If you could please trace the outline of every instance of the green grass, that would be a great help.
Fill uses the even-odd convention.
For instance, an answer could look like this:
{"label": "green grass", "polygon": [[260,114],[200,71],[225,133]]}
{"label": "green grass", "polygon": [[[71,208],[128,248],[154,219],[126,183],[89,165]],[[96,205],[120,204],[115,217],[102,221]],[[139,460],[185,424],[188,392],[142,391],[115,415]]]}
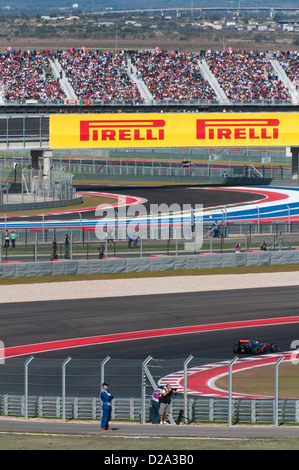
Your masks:
{"label": "green grass", "polygon": [[[53,435],[45,435],[41,434],[35,435],[8,432],[0,435],[0,450],[74,450],[129,451],[135,451],[146,450],[153,452],[161,450],[178,451],[219,450],[299,450],[299,438],[272,439],[209,439],[191,438],[187,439],[179,438],[125,438],[109,436],[105,437],[97,435],[77,436]],[[112,455],[107,453],[107,457]]]}
{"label": "green grass", "polygon": [[[275,390],[275,366],[273,364],[268,366],[256,367],[234,372],[233,381],[233,392],[236,393],[267,396],[274,396]],[[280,397],[287,398],[297,398],[298,396],[299,379],[298,374],[298,367],[290,362],[286,361],[281,363],[279,367],[279,387],[278,392]],[[215,386],[228,391],[228,377],[225,376],[216,380]]]}

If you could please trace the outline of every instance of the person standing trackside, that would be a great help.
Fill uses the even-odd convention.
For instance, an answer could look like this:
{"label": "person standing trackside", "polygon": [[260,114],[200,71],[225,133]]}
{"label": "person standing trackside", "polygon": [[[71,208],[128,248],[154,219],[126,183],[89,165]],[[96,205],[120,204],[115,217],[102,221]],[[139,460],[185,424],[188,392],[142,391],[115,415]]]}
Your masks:
{"label": "person standing trackside", "polygon": [[128,248],[131,248],[131,246],[133,239],[131,234],[129,232],[127,235],[128,244]]}
{"label": "person standing trackside", "polygon": [[219,237],[219,227],[217,219],[213,224],[214,230],[214,237]]}
{"label": "person standing trackside", "polygon": [[151,414],[152,416],[152,424],[159,424],[160,418],[159,412],[160,404],[160,400],[163,390],[163,389],[158,387],[153,391],[152,398]]}
{"label": "person standing trackside", "polygon": [[53,252],[51,258],[51,260],[56,259],[57,259],[57,242],[55,238],[53,240]]}
{"label": "person standing trackside", "polygon": [[99,250],[99,259],[102,259],[104,255],[104,248],[103,244],[101,244],[98,250]]}
{"label": "person standing trackside", "polygon": [[160,424],[167,424],[166,422],[166,418],[169,413],[172,396],[176,396],[176,389],[173,389],[170,384],[167,384],[165,388],[163,389],[162,394],[160,401],[160,406],[159,410],[160,418]]}
{"label": "person standing trackside", "polygon": [[238,241],[235,246],[235,251],[236,253],[240,253],[241,249],[241,245]]}
{"label": "person standing trackside", "polygon": [[5,240],[4,247],[5,247],[9,248],[10,236],[9,232],[8,231],[7,229],[5,232],[4,238]]}
{"label": "person standing trackside", "polygon": [[15,242],[17,238],[17,235],[13,230],[10,235],[10,238],[12,243],[12,247],[14,250],[15,246]]}
{"label": "person standing trackside", "polygon": [[101,431],[110,431],[109,426],[110,416],[111,418],[112,401],[114,397],[112,393],[109,392],[109,384],[104,382],[102,385],[102,390],[100,396],[102,403],[102,410],[101,427]]}
{"label": "person standing trackside", "polygon": [[68,234],[66,234],[64,242],[65,246],[65,258],[68,259],[69,259],[69,250],[70,240]]}
{"label": "person standing trackside", "polygon": [[134,234],[133,232],[132,239],[133,239],[134,243],[133,247],[136,248],[137,248],[138,241],[139,237],[139,233],[137,229],[135,229]]}

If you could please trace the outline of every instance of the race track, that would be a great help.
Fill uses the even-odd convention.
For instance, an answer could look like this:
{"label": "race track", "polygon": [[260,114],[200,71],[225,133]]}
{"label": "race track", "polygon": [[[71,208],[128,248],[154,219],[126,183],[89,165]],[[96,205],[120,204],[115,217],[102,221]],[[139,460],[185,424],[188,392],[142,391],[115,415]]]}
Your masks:
{"label": "race track", "polygon": [[[87,364],[89,360],[102,360],[108,355],[114,359],[121,360],[121,366],[130,368],[130,361],[137,360],[141,363],[149,355],[157,359],[176,359],[179,368],[190,354],[194,356],[192,366],[233,359],[232,346],[239,337],[257,336],[266,342],[276,342],[282,351],[290,351],[291,342],[299,338],[299,329],[298,304],[299,296],[297,287],[242,289],[222,291],[218,288],[213,292],[197,292],[185,294],[144,295],[136,296],[42,302],[9,303],[1,305],[2,338],[5,344],[7,355],[18,359],[7,359],[8,362],[18,360],[20,364],[31,354],[40,359],[59,359],[59,363],[68,356],[82,360]],[[119,394],[126,394],[128,382],[123,383],[124,389],[115,376],[110,381],[117,389]],[[139,393],[140,380],[138,375],[135,382],[130,384],[130,395],[134,392]],[[270,319],[285,318],[288,323],[272,325]],[[83,392],[93,397],[98,384]],[[202,325],[212,325],[207,331],[195,332]],[[128,332],[141,332],[142,335],[125,338]],[[212,328],[219,323],[224,325],[229,324],[228,328]],[[255,322],[251,326],[243,322],[248,320]],[[191,327],[191,332],[184,332],[185,327]],[[147,337],[147,331],[157,332]],[[3,384],[2,391],[9,392]],[[162,329],[173,330],[160,333]],[[86,342],[86,338],[91,338],[90,343]],[[27,349],[23,349],[23,345],[28,345]],[[71,339],[76,340],[70,344]]]}
{"label": "race track", "polygon": [[[217,283],[217,275],[212,290],[200,292],[201,277],[198,277],[199,292],[155,293],[148,295],[136,295],[134,279],[126,296],[101,295],[94,298],[88,296],[75,299],[41,300],[37,288],[35,301],[25,301],[18,297],[18,289],[15,285],[15,298],[6,303],[2,301],[0,312],[2,331],[1,339],[4,343],[7,355],[6,364],[15,363],[22,371],[25,359],[33,354],[36,360],[42,361],[50,359],[60,365],[66,357],[70,356],[84,368],[91,361],[95,361],[98,369],[100,362],[108,355],[120,363],[120,375],[113,373],[109,378],[109,367],[106,373],[112,388],[116,388],[118,396],[140,395],[140,374],[132,380],[132,367],[150,355],[156,359],[173,359],[172,369],[163,371],[160,377],[161,383],[172,380],[171,375],[182,369],[183,362],[191,353],[193,357],[192,368],[231,360],[234,356],[232,346],[239,338],[257,336],[262,340],[279,344],[281,354],[290,352],[291,343],[299,338],[299,325],[298,308],[299,302],[298,283],[277,287],[262,287],[262,283],[253,289],[235,282],[226,291]],[[217,219],[222,212],[224,198],[227,205],[227,220],[256,220],[256,213],[265,219],[277,216],[277,220],[295,220],[299,211],[299,191],[275,188],[237,188],[217,191],[209,189],[209,199],[204,203],[206,220]],[[0,371],[2,393],[23,394],[23,383],[8,377],[8,369],[3,367]],[[61,377],[47,369],[52,383],[35,384],[35,393],[59,395],[61,387]],[[205,189],[189,188],[183,199],[179,199],[181,192],[176,189],[168,193],[168,204],[177,199],[193,202],[207,193]],[[135,198],[133,194],[150,204],[161,197],[161,193],[138,189],[124,191],[125,195]],[[56,225],[73,222],[73,214],[49,214],[48,224]],[[14,219],[13,225],[39,224],[36,217]],[[84,388],[84,396],[96,396],[98,392],[98,382]],[[216,391],[203,389],[200,380],[194,386],[193,395],[204,393],[211,395]],[[96,221],[87,210],[84,219],[84,223],[93,225]],[[229,328],[213,327],[213,325],[224,325],[231,321]],[[211,326],[205,331],[200,331],[205,324]],[[286,323],[276,322],[280,318],[286,319]],[[210,208],[211,194],[215,198]],[[241,323],[253,320],[251,325]],[[217,206],[221,201],[221,211]],[[83,394],[79,386],[77,392]],[[71,392],[76,395],[76,387]],[[112,341],[104,341],[109,337]]]}
{"label": "race track", "polygon": [[[47,358],[64,358],[68,355],[85,360],[102,358],[108,355],[115,358],[144,360],[149,354],[155,358],[171,358],[184,359],[190,355],[200,359],[226,361],[233,358],[232,347],[238,336],[248,334],[248,328],[243,329],[241,324],[222,331],[212,328],[213,324],[284,317],[297,317],[298,292],[295,287],[243,290],[242,284],[231,286],[237,290],[221,291],[221,285],[215,285],[212,292],[195,292],[167,294],[167,287],[163,295],[137,296],[132,279],[129,297],[122,297],[96,298],[57,300],[41,302],[10,303],[1,305],[2,340],[5,345],[7,358],[27,357],[32,354]],[[255,216],[256,205],[260,207],[259,214],[282,214],[287,206],[293,204],[293,219],[296,205],[299,211],[299,191],[285,188],[204,188],[192,187],[149,188],[117,188],[121,204],[144,203],[149,210],[150,205],[163,203],[170,206],[178,200],[181,205],[202,203],[205,208],[204,219],[218,218],[219,207],[226,205],[227,219],[231,221],[243,217]],[[296,323],[283,325],[260,325],[256,322],[249,333],[255,336],[265,335],[264,341],[278,343],[282,350],[289,350],[291,342],[299,335],[299,328]],[[74,212],[47,213],[47,224],[52,225],[79,223],[74,218]],[[14,219],[14,224],[39,224],[38,217],[22,217]],[[194,330],[187,334],[179,328],[198,327],[205,324],[212,325],[209,332],[201,332]],[[86,225],[97,223],[94,212],[87,209],[83,220]],[[79,187],[78,190],[98,194],[102,187]],[[117,191],[110,189],[105,192],[115,196]],[[194,388],[193,393],[203,393]],[[140,339],[150,331],[146,339]],[[171,335],[165,329],[172,329]],[[108,335],[112,336],[108,345]]]}
{"label": "race track", "polygon": [[[179,222],[190,221],[190,208],[194,210],[194,216],[204,223],[210,223],[216,220],[221,221],[225,218],[227,223],[252,222],[250,223],[278,221],[299,222],[299,190],[295,188],[253,187],[233,187],[213,188],[209,187],[169,188],[130,188],[108,190],[90,186],[77,188],[82,193],[101,196],[119,197],[118,206],[125,208],[129,206],[133,209],[136,205],[137,215],[126,214],[117,217],[119,224],[128,225],[134,219],[141,225],[147,226],[152,222],[151,215],[151,208],[163,204],[163,212],[173,211],[172,205],[176,204],[171,222]],[[12,217],[6,220],[0,220],[0,228],[16,229],[33,228],[94,228],[102,224],[116,224],[116,214],[111,220],[106,216],[103,220],[103,210],[96,213],[97,207],[83,209],[77,208],[70,211],[62,211],[52,210],[48,212],[44,210],[36,216],[26,216]],[[154,218],[158,224],[163,220],[163,214]],[[144,211],[141,216],[138,212],[138,205],[143,207]],[[116,204],[105,206],[116,208]]]}

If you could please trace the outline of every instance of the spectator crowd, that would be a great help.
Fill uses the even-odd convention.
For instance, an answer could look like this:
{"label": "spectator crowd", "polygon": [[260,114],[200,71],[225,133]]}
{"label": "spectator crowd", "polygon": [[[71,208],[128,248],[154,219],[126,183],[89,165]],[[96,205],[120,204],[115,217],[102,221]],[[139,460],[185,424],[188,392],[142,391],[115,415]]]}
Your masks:
{"label": "spectator crowd", "polygon": [[[154,102],[218,102],[216,92],[203,73],[202,61],[204,60],[226,95],[233,102],[257,102],[261,100],[273,102],[291,102],[291,95],[286,85],[279,79],[269,59],[269,53],[249,51],[202,51],[198,53],[176,51],[172,53],[160,49],[140,51],[106,51],[81,49],[57,50],[23,51],[9,48],[0,55],[0,93],[4,102],[36,100],[40,102],[50,102],[67,98],[63,83],[68,82],[78,100],[89,100],[96,103],[143,103],[144,99],[137,84],[140,80],[149,90]],[[280,63],[286,74],[298,89],[299,85],[299,53],[287,51],[272,54]],[[54,63],[59,65],[54,74]]]}
{"label": "spectator crowd", "polygon": [[127,73],[127,66],[126,55],[123,51],[119,52],[109,52],[89,51],[84,48],[77,50],[72,48],[68,51],[63,51],[58,54],[58,59],[66,76],[72,87],[78,99],[100,101],[104,102],[115,101],[122,101],[126,102],[139,101],[143,101],[136,84],[129,77]]}
{"label": "spectator crowd", "polygon": [[220,85],[229,99],[235,102],[240,101],[250,102],[254,101],[265,100],[273,101],[278,100],[291,100],[290,92],[278,78],[268,58],[268,54],[263,52],[243,51],[236,51],[228,50],[226,51],[208,51],[205,56],[210,69],[217,79]]}
{"label": "spectator crowd", "polygon": [[5,101],[9,102],[18,100],[22,101],[27,100],[36,100],[47,101],[60,100],[66,97],[58,81],[53,77],[49,55],[47,51],[32,52],[9,49],[0,55],[0,79],[2,95]]}
{"label": "spectator crowd", "polygon": [[278,59],[286,74],[297,89],[299,88],[299,53],[296,51],[285,51],[287,52],[283,52],[277,53]]}
{"label": "spectator crowd", "polygon": [[199,100],[205,101],[207,100],[212,101],[216,99],[215,92],[208,82],[202,77],[200,64],[198,55],[188,52],[176,52],[171,54],[166,51],[158,50],[154,52],[150,51],[142,51],[133,53],[131,59],[137,70],[139,75],[144,81],[152,95],[154,100],[158,100],[162,101],[169,100],[176,100],[174,101],[186,100],[190,101]]}

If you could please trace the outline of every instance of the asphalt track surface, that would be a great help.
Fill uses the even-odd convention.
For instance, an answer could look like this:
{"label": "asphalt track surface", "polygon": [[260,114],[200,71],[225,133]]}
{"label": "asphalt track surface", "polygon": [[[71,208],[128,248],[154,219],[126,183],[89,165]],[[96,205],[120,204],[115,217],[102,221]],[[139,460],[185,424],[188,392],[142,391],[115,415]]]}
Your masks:
{"label": "asphalt track surface", "polygon": [[107,187],[95,186],[76,186],[77,192],[90,190],[131,196],[140,197],[146,200],[144,206],[148,209],[151,204],[155,204],[159,205],[163,203],[170,207],[173,204],[178,204],[181,206],[189,204],[193,207],[197,204],[202,204],[204,208],[221,206],[225,205],[249,202],[259,199],[263,199],[264,196],[251,193],[243,193],[236,191],[226,191],[211,189],[203,189],[195,186],[187,187],[150,187],[134,187],[122,188],[120,187],[107,189]]}
{"label": "asphalt track surface", "polygon": [[[181,294],[122,297],[43,302],[10,303],[1,305],[1,336],[6,348],[14,346],[116,333],[197,325],[225,322],[293,316],[298,314],[299,295],[297,287],[246,289]],[[227,360],[234,358],[232,347],[239,338],[256,336],[264,341],[277,343],[281,351],[289,351],[293,340],[299,339],[299,324],[295,323],[291,325],[261,326],[254,328],[240,328],[223,331],[214,331],[156,338],[119,342],[59,350],[41,353],[34,357],[42,359],[58,359],[60,364],[69,355],[74,360],[103,360],[106,356],[123,361],[123,367],[126,368],[126,360],[139,360],[140,364],[150,355],[156,359],[176,359],[180,371],[183,361],[191,354],[195,357],[191,365],[198,365],[195,360],[205,363],[210,361]],[[119,396],[133,396],[140,393],[140,377],[138,373],[135,382],[121,380],[117,377],[107,377],[111,385]],[[95,396],[98,391],[96,383],[84,392],[85,396]],[[6,385],[2,384],[2,393],[11,392]],[[18,359],[8,359],[7,362],[19,360],[24,364],[25,356]],[[105,373],[109,375],[109,367]],[[13,392],[19,391],[14,388]]]}
{"label": "asphalt track surface", "polygon": [[[249,192],[227,191],[211,189],[202,189],[194,186],[190,187],[183,186],[159,187],[142,187],[138,186],[134,187],[119,187],[115,186],[111,187],[95,185],[76,185],[76,190],[79,194],[82,191],[90,191],[124,195],[143,198],[147,201],[144,205],[148,211],[151,204],[155,204],[159,205],[163,203],[170,207],[173,204],[178,204],[182,207],[185,204],[189,204],[193,207],[197,204],[202,204],[204,208],[221,206],[225,205],[249,202],[253,201],[257,199],[261,200],[265,197],[260,194],[254,194],[254,192]],[[74,214],[70,212],[63,214],[47,214],[47,220],[67,220],[74,219]],[[94,210],[88,211],[84,210],[84,218],[90,219],[97,218]],[[40,214],[36,216],[29,216],[25,218],[29,221],[40,218]],[[9,217],[9,221],[18,220],[16,217]],[[80,209],[78,206],[76,209]]]}
{"label": "asphalt track surface", "polygon": [[[36,302],[23,302],[1,304],[1,336],[6,348],[23,344],[30,344],[74,338],[144,330],[168,328],[215,323],[292,316],[298,315],[299,296],[298,287],[240,289],[225,291],[199,292],[184,294],[145,295],[124,297]],[[73,358],[95,359],[104,358],[108,353],[111,357],[126,359],[143,359],[149,354],[156,358],[183,358],[190,354],[196,357],[226,359],[232,356],[232,342],[239,336],[251,334],[247,329],[236,331],[195,333],[180,336],[179,345],[176,337],[166,337],[162,339],[144,339],[106,345],[86,346],[81,348],[54,352],[41,353],[39,357],[64,358],[71,353]],[[252,331],[253,336],[267,336],[264,340],[279,343],[280,349],[289,349],[292,340],[299,339],[299,325],[291,325],[270,326],[259,327],[260,332]]]}
{"label": "asphalt track surface", "polygon": [[77,192],[84,191],[99,191],[139,197],[146,199],[148,203],[157,204],[166,203],[168,206],[174,203],[185,204],[201,204],[205,207],[223,206],[224,205],[254,201],[258,196],[258,200],[264,197],[253,193],[240,193],[240,191],[226,191],[208,188],[204,189],[193,185],[189,187],[183,186],[153,187],[117,187],[109,188],[101,186],[76,186]]}
{"label": "asphalt track surface", "polygon": [[[56,339],[124,331],[221,322],[224,321],[269,318],[281,316],[292,316],[298,313],[299,294],[297,287],[244,289],[226,291],[219,291],[172,295],[136,296],[121,298],[87,299],[72,301],[14,303],[1,305],[2,337],[7,348],[21,343],[25,344]],[[264,340],[277,342],[282,350],[290,350],[290,343],[299,337],[299,324],[292,325],[268,326],[233,330],[184,335],[177,337],[166,337],[162,339],[150,339],[52,352],[40,354],[40,358],[49,358],[64,359],[70,354],[72,358],[89,359],[103,359],[107,354],[113,358],[132,359],[140,358],[144,360],[149,354],[157,358],[186,358],[190,353],[196,358],[192,364],[196,365],[196,360],[217,360],[233,358],[232,347],[237,338],[255,335]],[[181,425],[155,426],[112,422],[113,436],[134,436],[218,438],[285,437],[298,437],[299,430],[294,427],[285,426],[277,428],[273,426],[245,426],[229,427],[225,425]],[[67,422],[0,418],[0,431],[40,432],[74,434],[88,434],[99,433],[99,423]],[[113,386],[113,378],[111,388],[118,395],[121,391],[119,385]],[[22,357],[22,365],[26,358]]]}

